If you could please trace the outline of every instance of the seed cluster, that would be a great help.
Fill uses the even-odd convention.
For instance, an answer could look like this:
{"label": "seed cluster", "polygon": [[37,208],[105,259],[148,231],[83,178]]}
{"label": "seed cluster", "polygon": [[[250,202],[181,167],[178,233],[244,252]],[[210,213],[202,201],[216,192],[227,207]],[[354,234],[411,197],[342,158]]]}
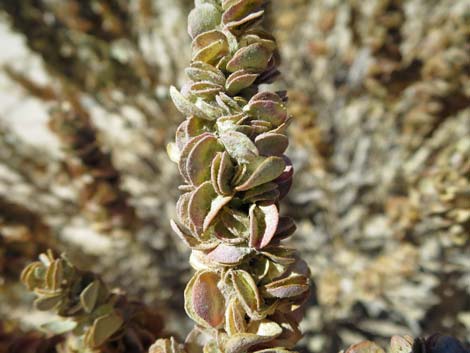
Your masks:
{"label": "seed cluster", "polygon": [[279,56],[275,39],[259,27],[265,11],[266,0],[206,0],[197,2],[188,19],[188,31],[192,39],[192,62],[185,72],[190,80],[180,91],[172,86],[170,93],[175,105],[187,118],[177,129],[175,142],[168,146],[169,155],[178,166],[185,183],[180,188],[183,192],[177,203],[177,220],[172,222],[173,231],[192,249],[191,264],[196,271],[185,291],[185,310],[197,325],[188,337],[186,347],[189,352],[199,352],[202,345],[205,350],[236,353],[265,350],[281,352],[294,346],[301,336],[298,326],[302,313],[302,307],[309,295],[308,266],[296,256],[294,249],[284,246],[281,241],[293,234],[296,228],[292,218],[280,216],[279,202],[288,192],[292,183],[293,169],[291,162],[284,154],[289,142],[285,134],[290,119],[287,112],[285,92],[273,92],[261,89],[260,85],[272,83],[278,75]]}

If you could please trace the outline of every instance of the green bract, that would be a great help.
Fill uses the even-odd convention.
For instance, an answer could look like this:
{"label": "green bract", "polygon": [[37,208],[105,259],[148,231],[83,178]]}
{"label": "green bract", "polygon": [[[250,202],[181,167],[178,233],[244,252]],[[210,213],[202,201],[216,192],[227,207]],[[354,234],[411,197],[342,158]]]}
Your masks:
{"label": "green bract", "polygon": [[[177,129],[175,143],[170,144],[168,149],[171,159],[177,163],[185,184],[179,188],[184,191],[177,203],[177,219],[171,222],[173,229],[185,244],[192,249],[191,264],[197,271],[187,286],[185,293],[185,306],[187,314],[198,324],[186,340],[188,353],[215,352],[233,353],[250,352],[287,352],[301,337],[298,327],[302,307],[309,295],[308,266],[296,256],[294,250],[281,245],[282,240],[293,234],[295,225],[292,219],[280,216],[279,202],[288,192],[292,182],[293,170],[291,162],[284,154],[288,146],[288,139],[285,133],[289,118],[286,107],[286,98],[283,92],[262,91],[259,85],[271,83],[278,74],[279,56],[275,39],[259,27],[266,4],[264,0],[212,0],[196,2],[196,8],[189,14],[188,29],[192,39],[192,62],[186,70],[189,81],[180,92],[173,86],[169,91],[176,107],[187,118]],[[176,351],[168,341],[155,345],[154,351]]]}

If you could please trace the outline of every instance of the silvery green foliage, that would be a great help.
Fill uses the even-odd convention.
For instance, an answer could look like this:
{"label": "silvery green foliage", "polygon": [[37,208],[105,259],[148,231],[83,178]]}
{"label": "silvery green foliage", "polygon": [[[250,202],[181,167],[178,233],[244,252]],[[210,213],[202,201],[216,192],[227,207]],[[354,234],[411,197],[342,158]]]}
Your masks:
{"label": "silvery green foliage", "polygon": [[273,23],[286,66],[285,70],[290,96],[290,110],[297,116],[290,129],[292,135],[290,155],[297,172],[296,184],[289,194],[289,214],[298,217],[299,236],[295,237],[312,271],[318,301],[308,308],[305,322],[305,343],[312,352],[333,352],[366,338],[380,340],[397,333],[415,335],[442,329],[464,340],[470,327],[469,286],[469,168],[470,152],[468,140],[470,126],[468,66],[468,19],[470,8],[467,1],[408,1],[374,0],[357,2],[292,0],[273,7]]}
{"label": "silvery green foliage", "polygon": [[161,332],[162,324],[160,316],[146,308],[138,302],[129,301],[123,294],[110,291],[100,278],[92,273],[82,271],[78,269],[63,255],[57,259],[50,251],[39,256],[39,261],[33,262],[24,269],[21,275],[21,280],[37,297],[34,302],[35,308],[41,311],[52,311],[62,318],[43,324],[42,328],[47,332],[59,335],[70,333],[67,340],[57,349],[64,353],[85,353],[100,352],[125,353],[131,351],[144,353],[149,346]]}
{"label": "silvery green foliage", "polygon": [[225,0],[221,1],[198,1],[188,17],[188,31],[192,39],[192,61],[186,72],[190,80],[181,90],[171,87],[170,94],[175,105],[187,118],[177,129],[175,142],[167,147],[172,160],[177,163],[185,184],[180,187],[183,193],[177,203],[177,220],[172,222],[173,230],[192,251],[190,264],[197,271],[186,287],[185,296],[185,310],[197,325],[187,338],[187,348],[190,353],[203,351],[237,353],[264,349],[280,352],[293,348],[301,336],[298,326],[302,315],[302,307],[309,295],[308,267],[297,257],[294,250],[282,244],[282,240],[292,235],[296,228],[293,219],[279,215],[279,201],[285,197],[292,183],[293,168],[289,158],[283,155],[289,143],[285,133],[289,121],[285,92],[273,92],[260,89],[260,85],[273,82],[278,75],[279,56],[275,38],[258,26],[264,15],[265,0]]}
{"label": "silvery green foliage", "polygon": [[[65,0],[27,0],[19,2],[7,0],[0,3],[1,21],[0,36],[11,27],[6,37],[9,43],[20,42],[20,51],[1,58],[1,87],[14,87],[20,93],[17,100],[13,89],[3,96],[16,100],[11,110],[6,103],[0,111],[1,119],[7,119],[8,125],[17,118],[10,112],[34,107],[31,113],[20,112],[36,123],[40,116],[49,117],[49,107],[64,103],[72,94],[91,118],[98,139],[90,142],[88,132],[72,125],[60,147],[52,135],[46,140],[47,150],[38,147],[35,136],[28,142],[7,131],[7,138],[0,138],[0,169],[8,168],[15,176],[0,176],[0,195],[10,201],[27,206],[51,226],[51,235],[53,248],[63,245],[90,254],[99,252],[100,261],[93,262],[94,270],[102,274],[105,280],[148,303],[161,305],[173,314],[182,308],[170,289],[161,290],[160,282],[184,272],[188,266],[183,260],[186,256],[175,243],[167,221],[176,192],[176,167],[167,159],[163,143],[174,124],[166,118],[174,115],[174,107],[162,88],[176,80],[176,73],[182,76],[187,59],[179,49],[188,42],[185,27],[180,26],[188,12],[188,0],[89,1]],[[84,192],[83,185],[97,179],[119,180],[135,213],[139,226],[129,231],[122,228],[123,223],[110,216],[109,207],[116,195],[108,182]],[[108,173],[94,151],[99,149],[108,153],[116,173]],[[77,155],[86,156],[88,162],[98,167],[84,170],[77,161]],[[133,235],[128,241],[108,241],[101,237],[112,233],[121,238]],[[182,321],[172,320],[177,327],[184,324],[184,313],[178,313]],[[4,78],[3,65],[9,68],[10,77]],[[25,129],[21,125],[20,130],[35,133],[36,129]],[[117,214],[126,209],[116,204]],[[73,154],[73,144],[81,150]],[[75,229],[83,234],[76,237]],[[90,216],[99,222],[90,222]],[[45,78],[37,83],[36,77]],[[29,261],[36,257],[29,254]]]}

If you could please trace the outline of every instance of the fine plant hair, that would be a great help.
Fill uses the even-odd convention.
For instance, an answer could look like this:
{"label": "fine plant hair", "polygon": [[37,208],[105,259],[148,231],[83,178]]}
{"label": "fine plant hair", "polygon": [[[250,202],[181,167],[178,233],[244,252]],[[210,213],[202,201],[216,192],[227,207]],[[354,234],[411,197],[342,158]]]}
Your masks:
{"label": "fine plant hair", "polygon": [[292,218],[280,216],[280,202],[290,190],[293,173],[292,163],[284,153],[288,145],[286,130],[291,119],[286,108],[287,92],[274,92],[264,85],[274,82],[279,75],[278,66],[280,61],[276,39],[261,27],[266,0],[197,1],[188,18],[188,32],[192,39],[192,59],[186,73],[190,80],[179,90],[172,86],[170,93],[176,108],[187,117],[179,126],[176,133],[176,141],[167,147],[172,160],[177,163],[184,182],[180,189],[183,193],[176,204],[177,220],[172,222],[172,229],[191,250],[190,264],[196,271],[185,289],[185,310],[196,324],[186,340],[187,353],[210,352],[239,353],[257,351],[283,352],[293,348],[302,335],[299,329],[299,323],[303,315],[303,306],[309,297],[309,273],[307,264],[298,257],[295,250],[285,245],[283,240],[292,235],[296,228]]}

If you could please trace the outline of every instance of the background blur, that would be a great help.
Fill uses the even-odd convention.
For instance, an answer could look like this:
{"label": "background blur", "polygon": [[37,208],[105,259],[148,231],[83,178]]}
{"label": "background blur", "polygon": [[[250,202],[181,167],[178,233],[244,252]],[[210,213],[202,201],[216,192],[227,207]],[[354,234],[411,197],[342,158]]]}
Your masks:
{"label": "background blur", "polygon": [[[362,339],[384,340],[395,334],[425,335],[434,332],[449,333],[470,343],[470,2],[466,0],[274,0],[267,17],[266,26],[276,34],[283,57],[283,80],[276,85],[289,90],[291,112],[295,118],[290,131],[289,154],[297,171],[293,188],[282,209],[297,220],[298,230],[293,241],[311,267],[314,289],[303,325],[305,334],[300,349],[306,352],[332,353]],[[59,252],[66,250],[82,268],[99,272],[111,286],[119,287],[167,314],[167,325],[183,337],[192,326],[183,311],[183,289],[189,277],[188,252],[170,230],[169,219],[173,216],[180,178],[174,165],[166,156],[165,145],[174,138],[175,127],[183,118],[169,102],[168,85],[184,83],[183,69],[189,62],[190,41],[186,31],[186,17],[193,5],[191,0],[0,0],[0,321],[26,330],[49,319],[31,310],[31,298],[17,281],[21,268],[49,247]]]}

